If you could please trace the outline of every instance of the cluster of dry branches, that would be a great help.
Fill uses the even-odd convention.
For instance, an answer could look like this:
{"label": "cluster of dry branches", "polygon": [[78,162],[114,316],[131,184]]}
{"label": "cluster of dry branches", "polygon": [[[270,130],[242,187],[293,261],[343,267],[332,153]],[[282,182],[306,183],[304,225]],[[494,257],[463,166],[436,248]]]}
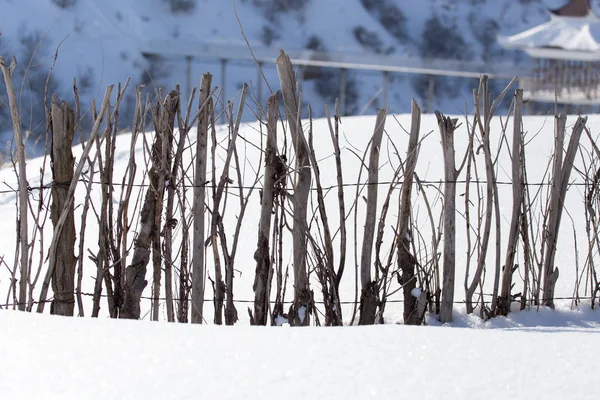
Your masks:
{"label": "cluster of dry branches", "polygon": [[[588,152],[579,144],[583,131],[595,143],[583,117],[576,120],[565,152],[566,115],[555,116],[555,151],[546,176],[548,186],[527,184],[525,132],[522,125],[523,93],[517,89],[500,132],[493,132],[491,123],[500,102],[511,89],[514,80],[493,102],[484,76],[474,94],[474,114],[465,118],[466,129],[459,130],[460,119],[436,113],[444,163],[444,180],[436,184],[422,182],[416,170],[422,143],[432,132],[422,136],[420,108],[413,102],[407,149],[401,152],[385,127],[390,119],[385,109],[378,112],[372,136],[364,153],[342,151],[338,104],[333,114],[325,107],[336,180],[331,188],[323,184],[322,163],[315,148],[310,106],[307,121],[300,120],[304,107],[289,57],[282,51],[276,63],[281,90],[271,94],[264,109],[259,103],[255,112],[259,141],[245,137],[241,129],[242,115],[252,109],[250,88],[245,84],[234,100],[222,105],[210,74],[203,75],[199,91],[194,89],[185,105],[180,90],[146,92],[140,87],[135,89],[136,104],[131,136],[119,136],[119,109],[129,85],[119,86],[113,103],[113,86],[108,87],[98,110],[94,103],[84,117],[74,83],[74,109],[56,97],[48,107],[46,152],[35,193],[29,185],[17,98],[11,75],[15,65],[0,61],[12,113],[16,150],[12,165],[18,179],[15,259],[13,265],[1,259],[11,279],[4,307],[43,312],[48,301],[53,314],[85,316],[86,295],[91,296],[91,316],[98,317],[105,298],[109,317],[140,319],[146,310],[152,320],[204,323],[210,313],[215,324],[235,324],[239,317],[234,292],[243,228],[250,218],[257,216],[253,305],[247,309],[251,325],[333,325],[383,323],[387,304],[397,292],[402,294],[404,324],[422,325],[427,310],[445,322],[452,321],[457,276],[456,255],[456,232],[464,222],[467,253],[464,285],[466,310],[486,318],[507,314],[518,300],[522,309],[532,305],[553,307],[558,273],[555,258],[566,193],[576,156],[580,154],[585,169],[576,171],[584,178],[588,250],[583,268],[577,264],[576,300],[589,296],[593,307],[600,292],[596,271],[599,247],[597,215],[600,211],[600,151],[594,144]],[[512,208],[507,239],[503,242],[497,177],[500,151],[508,151],[511,158]],[[354,255],[355,301],[342,302],[341,282]],[[344,157],[358,159],[359,171],[349,193]],[[456,161],[455,135],[465,130],[468,144]],[[71,145],[76,133],[86,138],[75,158]],[[457,204],[457,184],[464,175],[464,207]],[[391,166],[392,179],[385,183],[379,178],[385,166]],[[487,274],[491,276],[491,301],[484,301]],[[94,291],[86,294],[83,281],[92,274]],[[83,118],[92,118],[91,132],[81,132]],[[141,307],[150,279],[150,308]],[[212,291],[213,312],[207,313],[203,305]],[[259,159],[248,159],[247,147],[255,148]],[[523,289],[516,294],[516,273],[521,277]],[[291,284],[291,300],[286,302],[287,285]],[[126,159],[125,168],[117,167],[118,159]],[[47,182],[46,166],[50,166],[51,180]],[[493,263],[488,251],[493,242]],[[512,117],[512,135],[507,132]],[[52,236],[49,246],[44,233]],[[40,291],[35,289],[43,275]],[[97,224],[97,231],[86,228]]]}

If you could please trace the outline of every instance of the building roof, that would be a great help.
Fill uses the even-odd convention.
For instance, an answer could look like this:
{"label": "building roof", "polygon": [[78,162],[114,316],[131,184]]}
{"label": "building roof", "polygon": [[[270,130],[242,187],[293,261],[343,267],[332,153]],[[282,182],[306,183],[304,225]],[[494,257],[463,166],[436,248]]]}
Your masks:
{"label": "building roof", "polygon": [[[499,44],[505,48],[521,49],[527,52],[530,56],[557,59],[564,59],[588,61],[600,60],[600,20],[589,8],[588,0],[574,0],[561,8],[550,12],[550,21],[539,25],[517,34],[506,37],[499,37]],[[585,15],[576,16],[572,15],[581,12],[584,5],[586,11]]]}
{"label": "building roof", "polygon": [[555,15],[562,16],[579,17],[583,17],[591,14],[591,9],[589,0],[571,0],[570,2],[559,8],[555,9],[551,9],[550,12]]}

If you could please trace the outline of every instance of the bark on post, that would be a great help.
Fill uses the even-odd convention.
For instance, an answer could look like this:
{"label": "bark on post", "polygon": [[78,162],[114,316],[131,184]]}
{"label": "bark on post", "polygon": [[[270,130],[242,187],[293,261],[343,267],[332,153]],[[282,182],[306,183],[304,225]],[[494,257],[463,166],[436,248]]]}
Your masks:
{"label": "bark on post", "polygon": [[[268,116],[264,182],[261,203],[261,213],[258,231],[257,249],[254,254],[254,259],[257,263],[253,288],[255,294],[254,305],[254,313],[251,321],[253,325],[267,325],[270,296],[268,289],[271,266],[270,242],[271,218],[275,194],[274,190],[280,168],[280,159],[277,154],[277,130],[279,97],[277,91],[267,100],[267,108]],[[282,176],[278,178],[286,179]]]}
{"label": "bark on post", "polygon": [[[52,195],[51,218],[53,225],[57,224],[61,212],[67,203],[67,190],[73,178],[74,159],[72,152],[72,143],[74,135],[74,112],[66,102],[59,103],[58,99],[54,98],[51,105],[51,124],[52,140],[51,159],[53,182]],[[62,230],[60,234],[56,256],[48,261],[53,264],[52,288],[55,295],[51,305],[51,313],[56,315],[73,316],[74,312],[74,303],[76,258],[74,252],[76,239],[74,217],[74,207],[72,202],[68,207],[68,213]]]}
{"label": "bark on post", "polygon": [[388,110],[382,109],[377,112],[376,122],[371,144],[368,172],[367,193],[367,205],[360,262],[362,294],[361,292],[359,323],[361,325],[372,325],[375,321],[375,316],[377,309],[377,282],[373,281],[371,275],[372,264],[371,266],[374,235],[377,215],[378,181],[380,147],[384,131],[386,118]]}
{"label": "bark on post", "polygon": [[[70,183],[66,198],[66,202],[54,227],[54,231],[48,254],[49,259],[55,258],[58,246],[59,237],[69,214],[69,207],[73,204],[75,191],[84,167],[88,164],[84,160],[88,159],[89,152],[94,144],[102,123],[104,115],[110,107],[110,98],[114,85],[107,87],[100,111],[93,125],[88,142],[84,148],[80,157],[80,161],[77,166],[73,174],[73,178]],[[53,264],[51,264],[46,272],[40,293],[39,303],[36,312],[43,313],[50,284],[53,272]]]}
{"label": "bark on post", "polygon": [[[409,224],[412,206],[411,205],[411,197],[413,181],[413,176],[416,166],[418,155],[418,146],[421,116],[421,111],[414,100],[412,102],[412,118],[410,135],[404,171],[404,179],[400,201],[400,210],[397,245],[398,249],[398,264],[399,268],[402,272],[401,279],[401,284],[403,288],[404,302],[404,311],[403,316],[405,325],[420,325],[422,322],[422,314],[417,312],[417,297],[414,296],[413,290],[416,286],[415,268],[416,262],[414,257],[410,251],[410,247],[412,239],[412,235],[409,229]],[[428,296],[425,293],[425,304]]]}
{"label": "bark on post", "polygon": [[546,242],[544,265],[543,304],[554,309],[554,288],[559,275],[559,270],[554,264],[558,236],[562,214],[564,207],[564,201],[574,160],[578,150],[580,138],[587,122],[587,117],[579,117],[574,125],[568,147],[563,159],[563,150],[564,130],[566,123],[566,114],[561,114],[556,119],[556,126],[555,155],[553,175],[548,226],[545,238]]}
{"label": "bark on post", "polygon": [[28,185],[26,173],[26,166],[25,149],[23,140],[19,110],[16,93],[14,89],[12,76],[16,66],[16,58],[13,57],[10,66],[7,65],[4,58],[0,56],[0,68],[3,74],[4,80],[6,86],[14,133],[14,139],[16,143],[17,151],[17,157],[19,174],[18,178],[19,198],[19,223],[18,232],[20,244],[20,272],[18,306],[19,311],[25,311],[27,303],[27,287],[29,279],[29,275],[28,260],[29,256],[27,212],[28,206]]}
{"label": "bark on post", "polygon": [[281,50],[276,65],[282,90],[285,108],[294,150],[296,157],[294,191],[292,199],[293,207],[293,225],[292,229],[293,245],[294,280],[294,301],[289,313],[290,325],[309,325],[310,320],[309,315],[311,308],[312,296],[309,289],[306,263],[307,245],[307,239],[306,235],[307,225],[306,221],[307,215],[308,200],[311,182],[311,174],[308,145],[301,126],[299,111],[300,110],[298,97],[296,91],[296,81],[289,57]]}
{"label": "bark on post", "polygon": [[208,132],[210,116],[209,101],[212,77],[211,73],[205,73],[202,78],[200,93],[196,152],[195,173],[193,207],[193,218],[192,279],[191,323],[203,323],[203,311],[205,287],[205,219],[204,210],[206,190],[207,150]]}
{"label": "bark on post", "polygon": [[500,301],[496,315],[507,315],[510,311],[513,268],[518,241],[522,215],[523,189],[523,176],[522,171],[523,167],[522,156],[523,147],[522,132],[523,90],[518,88],[515,94],[512,147],[512,179],[513,201],[513,207],[503,274]]}
{"label": "bark on post", "polygon": [[[162,243],[161,236],[163,235],[161,219],[162,215],[166,185],[171,180],[172,147],[176,113],[179,106],[179,91],[173,90],[167,96],[162,105],[157,105],[156,112],[153,117],[156,135],[160,137],[161,142],[159,147],[157,147],[158,156],[156,169],[158,175],[157,186],[153,187],[156,191],[155,216],[155,227],[153,233],[152,245],[153,277],[153,288],[152,293],[153,297],[151,318],[158,322],[160,292],[162,271]],[[169,269],[172,267],[169,264],[164,270]],[[171,220],[166,223],[172,223]]]}
{"label": "bark on post", "polygon": [[454,297],[456,238],[455,233],[456,183],[458,172],[455,165],[454,133],[457,127],[458,120],[454,118],[446,117],[438,111],[435,111],[441,136],[443,151],[445,176],[443,217],[444,221],[444,241],[443,260],[442,297],[440,313],[440,321],[443,323],[452,322],[452,316]]}
{"label": "bark on post", "polygon": [[[120,314],[120,318],[127,319],[140,319],[140,301],[143,291],[147,285],[146,274],[151,254],[151,247],[155,247],[155,235],[160,234],[160,219],[164,195],[166,170],[165,170],[163,141],[169,141],[169,133],[172,137],[172,126],[169,118],[174,115],[179,99],[178,91],[172,91],[165,100],[160,116],[151,151],[151,165],[149,173],[149,186],[146,192],[144,203],[141,210],[140,223],[140,230],[134,244],[134,251],[131,264],[126,268],[124,290],[124,298],[123,307]],[[167,129],[171,129],[170,134]]]}

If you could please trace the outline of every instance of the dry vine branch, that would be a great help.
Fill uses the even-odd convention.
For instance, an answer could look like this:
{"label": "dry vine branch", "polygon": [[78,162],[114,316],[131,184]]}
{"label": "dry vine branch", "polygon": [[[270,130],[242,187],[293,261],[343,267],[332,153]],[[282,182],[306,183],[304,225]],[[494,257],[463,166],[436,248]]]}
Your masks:
{"label": "dry vine branch", "polygon": [[343,326],[339,294],[337,284],[338,281],[334,265],[335,264],[331,230],[328,220],[325,202],[325,197],[321,183],[320,172],[313,144],[312,112],[310,118],[309,139],[310,159],[314,170],[319,214],[322,226],[323,232],[322,244],[324,248],[324,252],[318,249],[321,256],[317,266],[317,272],[322,288],[323,298],[325,309],[325,326]]}
{"label": "dry vine branch", "polygon": [[9,104],[13,124],[14,138],[17,148],[17,159],[19,167],[18,179],[19,195],[19,206],[18,227],[17,231],[20,248],[20,272],[18,309],[25,312],[27,301],[27,284],[29,280],[28,272],[29,274],[28,256],[29,252],[28,233],[27,208],[28,185],[26,171],[26,165],[25,150],[21,128],[21,121],[16,94],[13,84],[13,73],[16,67],[16,58],[13,57],[10,65],[7,65],[4,58],[0,55],[0,68],[2,71],[9,100]]}

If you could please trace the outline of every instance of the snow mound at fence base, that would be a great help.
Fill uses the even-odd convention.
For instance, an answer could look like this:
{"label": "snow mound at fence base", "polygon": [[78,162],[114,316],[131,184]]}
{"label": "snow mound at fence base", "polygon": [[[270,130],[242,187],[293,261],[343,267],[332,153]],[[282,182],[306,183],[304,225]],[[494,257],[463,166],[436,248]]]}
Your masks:
{"label": "snow mound at fence base", "polygon": [[465,326],[509,329],[458,329],[385,325],[366,327],[288,329],[240,326],[234,328],[102,319],[75,319],[0,310],[0,357],[5,367],[0,377],[0,393],[6,399],[104,399],[108,398],[165,399],[189,399],[201,397],[216,399],[375,398],[379,399],[412,397],[446,399],[487,398],[594,398],[600,389],[600,381],[597,376],[597,345],[600,332],[600,313],[585,307],[571,311],[563,307],[558,310],[527,311],[486,323],[457,312],[455,326]]}

